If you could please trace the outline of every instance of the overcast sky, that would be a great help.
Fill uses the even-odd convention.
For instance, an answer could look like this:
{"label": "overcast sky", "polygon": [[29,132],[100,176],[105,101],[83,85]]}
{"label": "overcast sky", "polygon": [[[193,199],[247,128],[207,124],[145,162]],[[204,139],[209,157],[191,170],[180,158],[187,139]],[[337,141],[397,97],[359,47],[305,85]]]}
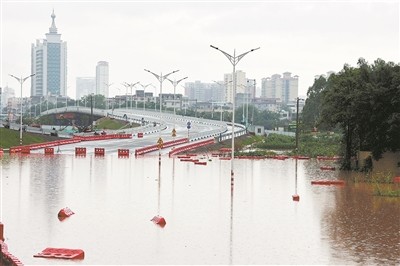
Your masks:
{"label": "overcast sky", "polygon": [[[148,69],[158,74],[166,74],[174,70],[181,70],[169,78],[178,80],[186,76],[188,82],[222,80],[224,73],[232,73],[232,65],[224,55],[209,46],[214,45],[232,55],[236,50],[236,56],[253,48],[262,48],[243,57],[235,69],[245,71],[247,78],[256,79],[258,88],[262,78],[288,71],[299,76],[299,95],[306,95],[307,90],[313,83],[315,75],[324,74],[329,71],[340,71],[345,63],[355,66],[361,56],[371,63],[378,58],[400,63],[399,19],[400,5],[398,0],[376,1],[330,1],[326,0],[312,1],[72,1],[25,1],[1,0],[1,86],[8,86],[16,89],[16,97],[20,96],[19,83],[7,74],[26,77],[31,74],[31,45],[37,39],[44,39],[51,24],[51,15],[53,8],[56,16],[56,25],[63,41],[67,41],[68,53],[68,96],[75,98],[76,77],[94,77],[97,61],[108,61],[111,87],[110,94],[125,93],[122,82],[152,84],[159,88],[159,83],[154,76],[143,70]],[[167,80],[163,84],[163,92],[173,92],[173,86]],[[24,83],[23,96],[30,96],[30,80]],[[183,87],[177,86],[177,93],[183,93]]]}

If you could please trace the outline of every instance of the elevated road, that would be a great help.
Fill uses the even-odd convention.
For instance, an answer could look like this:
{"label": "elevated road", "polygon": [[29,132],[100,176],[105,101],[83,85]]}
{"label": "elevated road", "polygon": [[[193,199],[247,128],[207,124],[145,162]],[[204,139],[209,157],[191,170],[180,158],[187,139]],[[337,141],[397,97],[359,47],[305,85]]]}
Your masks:
{"label": "elevated road", "polygon": [[[104,148],[106,154],[115,153],[120,149],[129,149],[130,153],[134,153],[136,149],[156,144],[160,137],[165,142],[184,138],[188,138],[190,142],[200,141],[209,138],[215,138],[218,140],[223,140],[231,137],[231,127],[230,123],[207,119],[176,115],[168,113],[162,113],[151,111],[146,111],[133,109],[118,109],[110,110],[93,109],[93,115],[106,116],[131,122],[142,124],[140,127],[118,130],[109,130],[107,134],[118,133],[127,133],[133,135],[132,139],[119,139],[92,141],[87,141],[73,144],[63,145],[55,148],[55,153],[68,154],[74,154],[76,147],[85,147],[88,154],[94,153],[94,148]],[[90,114],[92,109],[83,107],[69,107],[54,109],[42,113],[43,115],[50,114],[70,112],[77,112]],[[246,133],[243,125],[235,125],[235,135],[239,136]],[[170,149],[163,149],[162,154],[168,153]],[[138,138],[138,132],[143,133],[143,138]],[[93,133],[79,133],[82,135],[93,135]],[[43,153],[43,150],[37,150],[31,152]],[[174,127],[176,132],[175,138],[172,133]],[[188,130],[188,123],[190,127]]]}

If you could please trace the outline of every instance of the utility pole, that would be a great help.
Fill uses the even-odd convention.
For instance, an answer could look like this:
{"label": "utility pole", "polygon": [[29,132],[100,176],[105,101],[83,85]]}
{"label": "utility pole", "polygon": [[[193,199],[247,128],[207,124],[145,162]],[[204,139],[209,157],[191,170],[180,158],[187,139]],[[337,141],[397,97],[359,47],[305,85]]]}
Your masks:
{"label": "utility pole", "polygon": [[232,117],[232,138],[231,159],[231,178],[233,178],[234,174],[233,168],[234,152],[234,140],[235,136],[234,132],[235,120],[235,96],[237,83],[236,80],[236,72],[235,68],[238,63],[243,57],[249,53],[254,51],[260,49],[259,47],[250,50],[237,56],[236,57],[236,53],[235,49],[234,52],[233,56],[220,49],[219,48],[212,45],[209,46],[219,51],[225,55],[233,66],[232,78],[233,82],[232,99],[232,112],[233,110]]}

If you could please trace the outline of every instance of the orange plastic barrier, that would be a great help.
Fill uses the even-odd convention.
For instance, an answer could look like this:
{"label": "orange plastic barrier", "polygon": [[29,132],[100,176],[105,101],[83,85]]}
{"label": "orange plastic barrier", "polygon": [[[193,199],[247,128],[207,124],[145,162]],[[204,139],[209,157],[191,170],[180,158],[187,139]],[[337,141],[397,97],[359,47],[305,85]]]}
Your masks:
{"label": "orange plastic barrier", "polygon": [[299,195],[295,194],[296,195],[292,195],[293,202],[294,201],[299,201],[300,198]]}
{"label": "orange plastic barrier", "polygon": [[68,217],[74,214],[74,212],[70,209],[68,207],[64,207],[66,208],[61,209],[58,214],[58,217]]}
{"label": "orange plastic barrier", "polygon": [[194,164],[199,165],[207,165],[207,162],[203,162],[197,161],[195,162],[194,163]]}
{"label": "orange plastic barrier", "polygon": [[53,155],[54,153],[54,148],[50,147],[46,147],[44,150],[44,154],[47,155]]}
{"label": "orange plastic barrier", "polygon": [[[143,154],[158,150],[159,149],[158,144],[157,144],[146,147],[140,148],[135,150],[135,156],[139,155],[143,155]],[[163,148],[166,148],[171,147],[175,145],[178,145],[189,142],[187,138],[183,138],[183,139],[168,141],[163,143]],[[171,156],[171,154],[173,151],[171,151],[170,154]],[[175,151],[176,149],[173,150]]]}
{"label": "orange plastic barrier", "polygon": [[25,265],[16,257],[9,252],[8,249],[7,245],[2,241],[0,241],[1,251],[0,261],[0,265],[20,266],[21,266]]}
{"label": "orange plastic barrier", "polygon": [[339,160],[342,158],[339,156],[335,156],[331,157],[325,156],[317,156],[317,159],[320,160]]}
{"label": "orange plastic barrier", "polygon": [[56,248],[46,248],[41,252],[32,256],[36,257],[49,258],[69,259],[84,259],[84,251],[80,249],[76,249]]}
{"label": "orange plastic barrier", "polygon": [[315,185],[345,185],[345,181],[343,180],[314,180],[310,182],[312,183],[310,184]]}
{"label": "orange plastic barrier", "polygon": [[22,146],[21,151],[21,153],[26,154],[30,154],[30,150],[31,150],[29,146]]}
{"label": "orange plastic barrier", "polygon": [[158,216],[154,216],[151,220],[152,221],[156,224],[161,225],[159,226],[163,227],[167,224],[166,223],[165,219],[161,216],[157,215]]}
{"label": "orange plastic barrier", "polygon": [[7,244],[3,242],[4,240],[4,226],[0,221],[0,265],[20,266],[21,266],[25,265],[16,257],[9,252]]}
{"label": "orange plastic barrier", "polygon": [[95,155],[100,156],[104,156],[105,154],[105,149],[103,148],[95,148],[94,151]]}
{"label": "orange plastic barrier", "polygon": [[141,132],[137,134],[138,139],[139,138],[143,138],[143,133]]}
{"label": "orange plastic barrier", "polygon": [[118,156],[121,157],[129,157],[129,149],[118,149]]}
{"label": "orange plastic barrier", "polygon": [[75,147],[75,155],[86,155],[86,148],[82,147]]}
{"label": "orange plastic barrier", "polygon": [[196,142],[180,147],[176,148],[173,150],[169,152],[169,156],[171,156],[177,153],[178,153],[190,150],[195,148],[209,145],[215,143],[214,139],[212,138],[213,139],[203,140],[205,141]]}
{"label": "orange plastic barrier", "polygon": [[335,170],[335,167],[331,166],[321,166],[320,169],[323,170]]}
{"label": "orange plastic barrier", "polygon": [[4,227],[3,223],[0,222],[0,241],[4,241]]}

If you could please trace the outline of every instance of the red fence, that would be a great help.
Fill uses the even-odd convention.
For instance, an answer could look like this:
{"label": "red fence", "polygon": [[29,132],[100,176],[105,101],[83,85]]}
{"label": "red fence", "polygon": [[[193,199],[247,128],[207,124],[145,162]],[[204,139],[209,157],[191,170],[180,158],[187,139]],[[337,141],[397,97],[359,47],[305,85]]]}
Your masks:
{"label": "red fence", "polygon": [[[146,147],[140,148],[135,150],[135,156],[139,155],[143,155],[143,154],[158,150],[159,148],[158,144],[157,144]],[[162,147],[165,148],[166,148],[181,144],[189,142],[187,138],[182,138],[184,139],[175,140],[164,142]]]}
{"label": "red fence", "polygon": [[23,150],[26,151],[29,147],[29,150],[40,149],[62,145],[80,142],[82,140],[74,139],[67,139],[63,140],[59,140],[48,142],[33,144],[20,146],[10,147],[9,153],[15,153],[22,152]]}
{"label": "red fence", "polygon": [[28,150],[40,149],[62,145],[77,143],[83,141],[93,141],[97,140],[116,139],[127,139],[132,138],[132,134],[108,134],[110,135],[106,135],[84,136],[75,136],[71,139],[56,140],[54,141],[34,144],[18,146],[10,147],[9,153],[18,153],[20,152],[29,153]]}
{"label": "red fence", "polygon": [[212,139],[210,139],[198,142],[191,143],[191,144],[176,148],[173,150],[169,152],[169,156],[171,156],[177,153],[183,152],[186,151],[200,147],[210,145],[215,143],[215,141],[213,137]]}
{"label": "red fence", "polygon": [[76,139],[82,141],[93,141],[98,140],[117,139],[128,139],[132,138],[132,134],[109,134],[107,135],[102,135],[84,136],[74,136],[73,139]]}

